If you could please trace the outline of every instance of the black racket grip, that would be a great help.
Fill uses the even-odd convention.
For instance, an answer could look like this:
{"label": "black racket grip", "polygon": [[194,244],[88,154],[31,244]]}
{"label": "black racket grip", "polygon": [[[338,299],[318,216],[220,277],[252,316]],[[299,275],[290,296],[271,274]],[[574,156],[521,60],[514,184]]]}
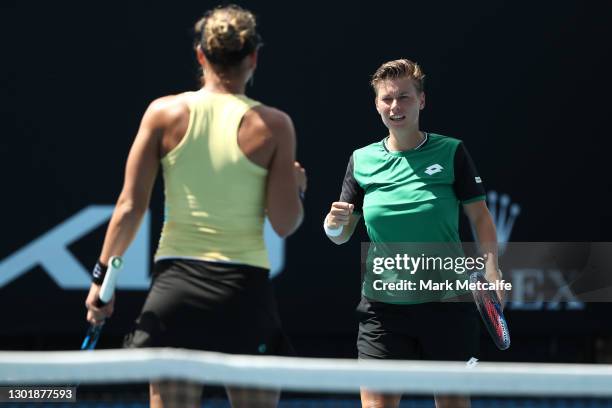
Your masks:
{"label": "black racket grip", "polygon": [[98,297],[94,303],[95,306],[99,308],[101,308],[107,305],[109,303],[104,302]]}

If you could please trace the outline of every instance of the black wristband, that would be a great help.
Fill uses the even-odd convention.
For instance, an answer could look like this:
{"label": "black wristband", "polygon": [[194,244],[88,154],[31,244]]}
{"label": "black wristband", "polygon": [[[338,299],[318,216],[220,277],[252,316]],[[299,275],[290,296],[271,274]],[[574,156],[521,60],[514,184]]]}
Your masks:
{"label": "black wristband", "polygon": [[100,286],[103,282],[108,268],[108,266],[103,264],[102,262],[98,260],[92,272],[92,282]]}

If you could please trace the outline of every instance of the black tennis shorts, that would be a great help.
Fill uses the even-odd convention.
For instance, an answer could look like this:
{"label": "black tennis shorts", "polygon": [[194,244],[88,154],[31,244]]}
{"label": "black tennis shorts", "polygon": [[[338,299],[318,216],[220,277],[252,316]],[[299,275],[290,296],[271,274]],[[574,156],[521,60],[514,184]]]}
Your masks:
{"label": "black tennis shorts", "polygon": [[436,302],[407,305],[398,305],[372,301],[363,297],[357,309],[359,328],[357,341],[358,355],[360,359],[434,360],[457,361],[467,361],[472,357],[478,357],[480,334],[480,317],[474,303],[465,302]]}
{"label": "black tennis shorts", "polygon": [[294,352],[282,330],[268,270],[252,266],[179,259],[169,259],[155,262],[151,289],[132,332],[125,337],[124,344],[125,348],[146,347],[173,347],[213,351],[237,354],[290,355]]}

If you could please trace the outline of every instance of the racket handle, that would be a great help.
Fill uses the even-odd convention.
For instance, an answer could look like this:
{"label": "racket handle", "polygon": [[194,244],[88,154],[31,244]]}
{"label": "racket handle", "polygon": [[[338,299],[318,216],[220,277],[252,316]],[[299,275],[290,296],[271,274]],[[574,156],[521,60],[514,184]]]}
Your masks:
{"label": "racket handle", "polygon": [[81,346],[81,350],[94,350],[98,340],[103,326],[103,323],[97,326],[91,325],[88,330],[85,338]]}
{"label": "racket handle", "polygon": [[120,271],[123,267],[123,261],[121,257],[114,256],[109,259],[109,263],[107,271],[103,282],[100,289],[99,296],[95,303],[97,307],[101,307],[109,303],[113,296],[115,288],[118,275]]}

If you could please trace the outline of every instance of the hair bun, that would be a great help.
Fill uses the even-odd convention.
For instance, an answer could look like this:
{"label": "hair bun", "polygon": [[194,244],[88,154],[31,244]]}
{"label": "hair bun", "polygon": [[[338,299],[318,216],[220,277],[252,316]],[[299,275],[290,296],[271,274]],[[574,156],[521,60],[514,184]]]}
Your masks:
{"label": "hair bun", "polygon": [[255,51],[260,42],[260,38],[256,31],[256,22],[252,13],[237,6],[233,5],[211,10],[196,24],[195,29],[197,37],[196,44],[200,46],[202,50],[211,63],[226,66],[236,65],[247,55]]}

